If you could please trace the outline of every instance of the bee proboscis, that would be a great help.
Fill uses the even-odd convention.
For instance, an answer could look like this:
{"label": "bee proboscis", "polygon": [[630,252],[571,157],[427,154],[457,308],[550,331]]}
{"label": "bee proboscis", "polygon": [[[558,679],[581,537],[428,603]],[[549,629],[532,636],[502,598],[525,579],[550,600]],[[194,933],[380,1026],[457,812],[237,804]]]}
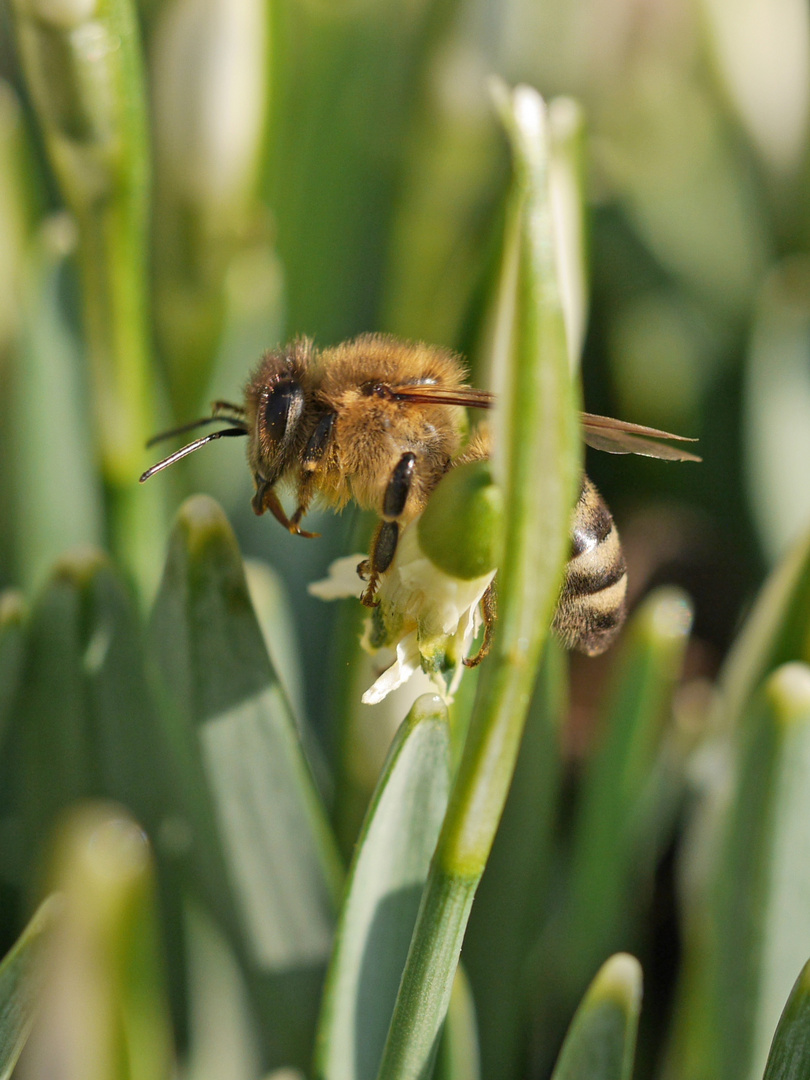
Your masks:
{"label": "bee proboscis", "polygon": [[[258,515],[268,511],[290,532],[306,537],[317,535],[301,529],[301,522],[316,495],[337,510],[351,500],[380,516],[367,560],[357,569],[366,582],[362,603],[372,607],[380,576],[391,566],[401,529],[421,513],[442,476],[457,463],[488,456],[488,438],[482,433],[463,448],[463,407],[491,409],[495,395],[466,384],[463,363],[455,353],[437,346],[404,342],[386,335],[368,334],[330,348],[318,349],[304,337],[266,353],[246,385],[243,405],[215,401],[211,416],[157,436],[151,443],[215,422],[227,425],[188,444],[144,472],[141,482],[217,438],[240,436],[248,437],[248,460],[256,490],[251,504]],[[553,625],[567,646],[594,656],[606,649],[625,617],[626,571],[618,535],[607,505],[585,475],[572,520],[572,552]],[[701,460],[677,444],[692,440],[655,429],[583,412],[581,416],[584,442],[597,449],[613,453],[631,453],[671,460]],[[293,514],[288,517],[277,494],[277,485],[293,486],[297,502]],[[495,619],[492,596],[482,606],[488,623]]]}

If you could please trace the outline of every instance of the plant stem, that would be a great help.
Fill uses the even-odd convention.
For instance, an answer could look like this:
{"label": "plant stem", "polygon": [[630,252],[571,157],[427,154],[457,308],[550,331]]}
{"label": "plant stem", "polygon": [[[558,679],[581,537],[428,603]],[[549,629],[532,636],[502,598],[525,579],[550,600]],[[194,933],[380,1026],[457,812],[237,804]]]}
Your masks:
{"label": "plant stem", "polygon": [[473,897],[487,861],[509,789],[540,655],[551,621],[566,552],[569,520],[580,469],[575,404],[558,289],[548,190],[546,108],[536,92],[521,87],[511,95],[498,85],[497,98],[512,146],[515,173],[510,203],[495,342],[495,381],[502,407],[496,419],[494,468],[505,493],[506,525],[503,562],[499,572],[499,618],[494,646],[482,673],[467,740],[417,922],[379,1074],[381,1080],[426,1080],[430,1075]]}

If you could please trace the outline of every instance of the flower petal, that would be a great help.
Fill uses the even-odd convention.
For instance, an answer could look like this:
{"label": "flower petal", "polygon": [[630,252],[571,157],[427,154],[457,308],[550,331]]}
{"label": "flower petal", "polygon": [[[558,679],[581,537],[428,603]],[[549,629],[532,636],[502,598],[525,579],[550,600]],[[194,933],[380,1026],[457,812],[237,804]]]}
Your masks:
{"label": "flower petal", "polygon": [[324,600],[330,600],[361,596],[365,587],[357,572],[357,565],[367,558],[362,553],[336,559],[330,564],[327,577],[319,581],[310,583],[307,591],[312,595]]}
{"label": "flower petal", "polygon": [[362,696],[361,701],[365,704],[375,704],[381,701],[391,692],[407,681],[421,666],[421,656],[419,650],[416,631],[413,631],[398,642],[396,648],[396,660],[382,674]]}

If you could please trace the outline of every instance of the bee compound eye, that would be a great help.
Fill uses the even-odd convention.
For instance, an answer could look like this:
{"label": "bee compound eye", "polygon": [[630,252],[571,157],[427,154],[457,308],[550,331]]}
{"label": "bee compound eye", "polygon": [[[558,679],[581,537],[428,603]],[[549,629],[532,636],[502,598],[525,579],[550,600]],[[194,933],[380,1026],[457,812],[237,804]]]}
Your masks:
{"label": "bee compound eye", "polygon": [[292,379],[287,379],[270,386],[264,408],[264,428],[267,440],[281,444],[289,436],[301,415],[304,405],[304,392],[300,385]]}

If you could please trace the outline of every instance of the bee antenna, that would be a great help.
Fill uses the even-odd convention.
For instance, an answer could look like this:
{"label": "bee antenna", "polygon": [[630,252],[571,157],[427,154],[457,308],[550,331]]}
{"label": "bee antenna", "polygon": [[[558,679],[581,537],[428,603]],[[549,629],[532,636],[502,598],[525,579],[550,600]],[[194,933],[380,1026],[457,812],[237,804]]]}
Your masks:
{"label": "bee antenna", "polygon": [[[231,424],[235,427],[243,428],[243,433],[247,435],[247,431],[244,420],[235,416],[230,416],[215,414],[160,433],[150,438],[146,444],[147,448],[167,439],[179,435],[184,434],[197,428],[211,423],[222,422]],[[215,403],[215,407],[221,405],[225,403]]]}
{"label": "bee antenna", "polygon": [[192,453],[207,443],[222,437],[245,436],[249,433],[244,426],[237,427],[235,426],[217,431],[193,441],[167,457],[150,468],[141,475],[140,482],[144,482],[157,473]]}

